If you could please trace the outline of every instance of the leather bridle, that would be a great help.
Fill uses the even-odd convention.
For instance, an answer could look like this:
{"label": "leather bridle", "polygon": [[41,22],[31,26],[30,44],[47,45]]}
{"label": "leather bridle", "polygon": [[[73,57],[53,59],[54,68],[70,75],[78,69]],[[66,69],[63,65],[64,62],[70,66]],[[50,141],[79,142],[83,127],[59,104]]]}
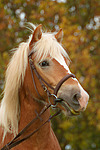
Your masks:
{"label": "leather bridle", "polygon": [[[37,88],[35,82],[34,78],[33,73],[34,72],[40,83],[44,91],[47,93],[48,99],[50,99],[50,97],[54,97],[52,98],[54,99],[53,106],[57,103],[55,103],[57,99],[58,102],[57,94],[59,90],[63,83],[71,77],[75,78],[75,75],[73,74],[68,74],[61,79],[58,83],[54,89],[50,84],[46,82],[38,72],[33,62],[32,57],[33,52],[32,51],[29,55],[29,62],[31,73],[34,86],[34,87],[36,91],[38,96],[42,99],[43,99],[39,93]],[[48,89],[48,87],[54,91],[51,95],[51,93]]]}
{"label": "leather bridle", "polygon": [[[57,103],[62,101],[61,99],[57,98],[57,94],[59,90],[63,83],[71,77],[75,78],[75,75],[73,74],[68,74],[61,79],[58,83],[54,89],[50,84],[46,82],[38,72],[33,62],[32,57],[33,52],[31,52],[28,57],[29,61],[29,64],[31,72],[33,83],[35,89],[40,99],[43,99],[41,95],[40,95],[36,86],[34,78],[33,73],[34,72],[40,83],[44,91],[47,93],[48,99],[49,100],[38,115],[37,111],[36,113],[36,117],[27,125],[26,126],[21,132],[19,132],[17,136],[10,142],[4,146],[1,150],[9,150],[16,146],[17,145],[21,143],[29,138],[39,130],[47,123],[53,118],[59,114],[60,114],[61,110],[59,110],[54,114],[51,116],[41,125],[35,130],[33,131],[29,134],[22,138],[21,137],[31,126],[38,118],[41,121],[43,121],[41,117],[41,116],[45,111],[51,107],[51,106],[56,107]],[[51,93],[48,89],[48,87],[53,90],[53,91],[52,95]],[[52,98],[53,100],[52,104],[50,100]]]}

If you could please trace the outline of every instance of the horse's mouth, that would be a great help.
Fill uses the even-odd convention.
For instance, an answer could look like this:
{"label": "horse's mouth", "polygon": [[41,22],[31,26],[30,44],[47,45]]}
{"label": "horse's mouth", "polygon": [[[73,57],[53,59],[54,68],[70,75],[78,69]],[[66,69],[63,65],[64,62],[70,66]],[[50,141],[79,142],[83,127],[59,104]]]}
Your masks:
{"label": "horse's mouth", "polygon": [[64,107],[65,111],[67,111],[69,116],[73,116],[80,115],[80,112],[75,110],[73,110],[75,109],[71,107],[68,102],[62,99],[60,99],[60,104]]}

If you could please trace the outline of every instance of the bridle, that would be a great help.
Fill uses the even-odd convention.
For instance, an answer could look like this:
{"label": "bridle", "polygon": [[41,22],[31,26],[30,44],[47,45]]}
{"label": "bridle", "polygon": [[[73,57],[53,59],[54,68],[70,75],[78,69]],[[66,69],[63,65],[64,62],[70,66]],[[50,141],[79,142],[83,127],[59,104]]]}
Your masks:
{"label": "bridle", "polygon": [[[75,78],[75,75],[73,74],[68,74],[61,79],[58,83],[54,89],[50,84],[46,82],[38,72],[33,62],[32,57],[33,52],[31,52],[28,57],[29,59],[29,64],[31,72],[31,74],[35,90],[36,90],[37,94],[39,97],[39,98],[43,99],[39,93],[36,86],[34,78],[33,73],[34,72],[40,83],[45,93],[46,91],[48,98],[48,99],[50,103],[50,99],[52,96],[54,100],[52,106],[54,107],[56,104],[56,100],[57,102],[62,100],[57,98],[57,94],[62,84],[71,77]],[[54,91],[51,95],[51,93],[48,89],[47,87],[48,87]]]}
{"label": "bridle", "polygon": [[[51,121],[50,120],[59,114],[60,114],[61,110],[59,110],[54,114],[51,116],[41,125],[35,130],[33,131],[29,134],[22,138],[21,137],[31,126],[38,118],[41,121],[43,121],[41,117],[41,116],[45,111],[51,107],[55,107],[55,109],[58,102],[59,104],[62,100],[58,98],[57,99],[57,94],[59,90],[63,83],[71,77],[75,78],[75,75],[73,74],[68,74],[61,79],[58,83],[54,89],[50,84],[46,82],[38,72],[33,62],[32,57],[33,52],[31,52],[28,57],[29,61],[30,71],[31,69],[31,74],[33,82],[34,87],[40,99],[43,99],[41,95],[40,95],[36,86],[34,78],[33,73],[34,72],[40,83],[45,93],[46,91],[48,98],[48,103],[45,104],[45,105],[39,114],[36,111],[35,114],[36,112],[36,117],[23,129],[18,134],[14,139],[13,137],[13,140],[4,146],[1,150],[9,150],[16,146],[17,145],[21,143],[29,138],[39,130],[47,123]],[[51,95],[51,93],[48,89],[48,87],[54,91]],[[52,98],[53,100],[52,104],[50,100]]]}

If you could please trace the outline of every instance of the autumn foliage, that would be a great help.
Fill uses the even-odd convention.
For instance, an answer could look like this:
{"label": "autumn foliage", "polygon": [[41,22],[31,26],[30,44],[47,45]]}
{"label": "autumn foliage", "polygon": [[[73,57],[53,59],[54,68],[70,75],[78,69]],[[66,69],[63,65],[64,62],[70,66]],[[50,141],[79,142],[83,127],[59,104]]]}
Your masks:
{"label": "autumn foliage", "polygon": [[[11,49],[17,47],[20,42],[27,40],[30,33],[24,26],[25,22],[31,22],[35,24],[43,24],[43,30],[52,31],[58,31],[61,27],[64,33],[63,44],[71,59],[70,69],[76,76],[84,88],[90,95],[90,100],[87,107],[86,111],[76,118],[67,118],[62,115],[54,120],[52,125],[60,143],[62,150],[66,149],[67,150],[100,150],[100,77],[100,42],[100,29],[99,31],[100,23],[100,11],[99,0],[44,0],[46,1],[38,0],[25,0],[27,1],[21,0],[0,0],[0,93],[2,93],[4,86],[4,77],[6,68],[8,63],[11,56]],[[2,94],[1,96],[0,100],[2,98]]]}

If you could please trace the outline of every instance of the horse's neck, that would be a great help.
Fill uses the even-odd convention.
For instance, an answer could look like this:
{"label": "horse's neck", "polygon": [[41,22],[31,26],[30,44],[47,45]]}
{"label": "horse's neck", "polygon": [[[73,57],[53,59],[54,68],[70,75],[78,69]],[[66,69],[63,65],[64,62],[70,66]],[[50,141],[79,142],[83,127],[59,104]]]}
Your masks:
{"label": "horse's neck", "polygon": [[[51,128],[51,126],[50,122],[44,125],[41,129],[30,138],[13,148],[13,150],[19,150],[17,149],[26,150],[48,150],[61,150],[58,142]],[[28,97],[23,94],[25,92],[21,91],[23,92],[20,92],[20,116],[19,127],[19,131],[21,131],[35,116],[36,118],[35,110],[39,113],[43,107],[43,104],[37,102],[29,96]],[[42,116],[43,121],[37,120],[33,125],[21,138],[22,138],[30,133],[40,126],[41,124],[47,120],[50,114],[49,110],[47,110]],[[3,131],[1,127],[0,129],[0,149],[14,138],[13,137],[9,132],[6,136],[3,144],[1,141],[2,141]]]}
{"label": "horse's neck", "polygon": [[[19,145],[19,148],[26,150],[29,149],[33,150],[37,149],[35,150],[42,149],[40,150],[44,149],[43,150],[49,149],[52,150],[56,149],[54,150],[60,150],[60,147],[56,138],[51,128],[51,124],[50,122],[46,124],[41,128],[41,129],[30,138],[26,141]],[[36,118],[36,115],[35,110],[38,114],[41,111],[44,106],[43,104],[38,102],[35,100],[29,95],[26,96],[23,91],[21,92],[20,93],[20,107],[21,111],[20,114],[19,131],[23,129],[35,116]],[[44,122],[49,118],[50,112],[48,109],[42,116],[41,115],[43,121],[42,121],[38,119],[26,133],[27,134],[31,133],[33,131],[39,127]]]}

